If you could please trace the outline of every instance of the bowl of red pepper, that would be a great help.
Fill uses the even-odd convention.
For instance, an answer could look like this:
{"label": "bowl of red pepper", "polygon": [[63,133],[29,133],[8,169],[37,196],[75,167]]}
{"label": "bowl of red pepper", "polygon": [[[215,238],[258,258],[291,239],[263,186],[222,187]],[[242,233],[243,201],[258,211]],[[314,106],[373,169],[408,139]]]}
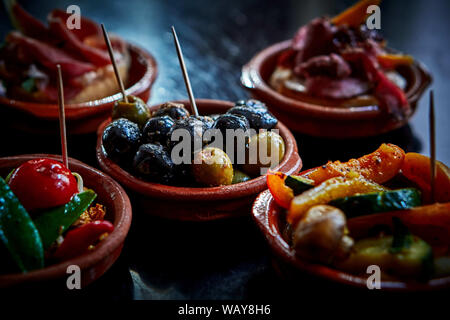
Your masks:
{"label": "bowl of red pepper", "polygon": [[332,138],[348,138],[372,136],[393,130],[406,124],[416,110],[417,102],[432,80],[425,66],[411,56],[387,47],[386,41],[376,29],[368,29],[366,23],[367,13],[366,9],[370,5],[379,4],[379,0],[363,0],[340,14],[332,18],[324,17],[314,19],[299,29],[292,39],[271,45],[255,55],[242,69],[241,82],[252,94],[255,98],[265,102],[273,114],[294,131],[314,136]]}
{"label": "bowl of red pepper", "polygon": [[[0,94],[1,116],[10,119],[10,126],[21,131],[43,134],[52,134],[58,127],[57,78],[56,65],[60,63],[64,82],[65,112],[68,132],[72,134],[82,134],[95,132],[99,124],[107,118],[111,111],[115,101],[121,98],[100,25],[84,16],[81,19],[82,29],[68,29],[66,22],[70,15],[63,10],[54,9],[50,12],[45,23],[35,18],[14,2],[10,13],[15,29],[8,34],[0,51]],[[112,34],[111,41],[117,64],[127,93],[137,96],[145,101],[149,99],[151,88],[157,76],[157,63],[153,56],[144,49]]]}
{"label": "bowl of red pepper", "polygon": [[68,167],[61,163],[61,157],[47,154],[34,154],[0,158],[0,182],[0,253],[2,264],[0,268],[0,287],[17,287],[43,283],[50,284],[60,287],[66,286],[68,276],[76,273],[73,284],[82,288],[91,283],[104,274],[119,257],[131,223],[132,213],[130,201],[126,193],[113,179],[101,172],[79,161],[69,158]]}

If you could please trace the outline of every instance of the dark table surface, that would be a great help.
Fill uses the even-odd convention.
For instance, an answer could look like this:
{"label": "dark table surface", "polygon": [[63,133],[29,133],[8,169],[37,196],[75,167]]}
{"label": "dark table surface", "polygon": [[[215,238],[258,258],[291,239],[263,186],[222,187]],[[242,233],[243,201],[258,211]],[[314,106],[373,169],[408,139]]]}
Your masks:
{"label": "dark table surface", "polygon": [[[109,30],[145,48],[156,57],[159,67],[159,75],[152,91],[151,104],[187,97],[170,31],[171,24],[177,28],[196,97],[233,100],[249,97],[239,81],[241,67],[258,51],[273,43],[290,38],[300,26],[316,16],[327,14],[333,15],[350,5],[354,1],[297,1],[293,0],[269,1],[245,0],[185,1],[181,0],[159,1],[120,0],[80,1],[20,1],[29,12],[42,19],[54,7],[65,8],[73,3],[80,6],[82,14],[106,25]],[[279,297],[292,294],[303,295],[344,290],[305,276],[300,287],[293,288],[289,283],[277,277],[272,267],[269,251],[262,236],[249,218],[201,224],[176,222],[140,216],[138,212],[134,212],[133,223],[122,254],[116,264],[98,281],[73,295],[90,297],[94,295],[116,299],[230,299]],[[381,7],[381,28],[391,47],[409,53],[424,63],[433,74],[436,108],[437,158],[450,164],[449,129],[450,111],[446,104],[450,99],[448,83],[450,70],[449,49],[450,1],[421,0],[407,1],[385,0]],[[385,135],[368,139],[336,141],[297,135],[298,147],[306,168],[321,164],[326,160],[346,159],[372,151],[382,142],[394,142],[407,150],[428,154],[428,100],[426,92],[410,125]],[[6,132],[0,129],[0,156],[28,153],[60,153],[58,132],[53,136],[42,138],[19,132]],[[70,155],[96,167],[95,135],[68,137]],[[0,37],[3,38],[11,27],[3,7],[0,11]]]}

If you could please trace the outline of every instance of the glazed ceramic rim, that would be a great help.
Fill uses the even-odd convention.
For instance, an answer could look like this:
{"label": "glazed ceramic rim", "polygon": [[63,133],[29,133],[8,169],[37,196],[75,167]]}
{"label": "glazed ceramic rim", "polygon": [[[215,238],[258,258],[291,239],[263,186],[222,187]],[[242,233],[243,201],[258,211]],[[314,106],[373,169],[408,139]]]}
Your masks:
{"label": "glazed ceramic rim", "polygon": [[[264,235],[271,249],[277,256],[290,265],[301,271],[323,278],[346,285],[367,289],[367,279],[334,269],[324,265],[311,263],[302,260],[297,257],[294,251],[283,238],[279,229],[278,218],[280,209],[276,204],[274,199],[269,190],[266,190],[258,195],[252,207],[252,215],[254,220]],[[394,281],[381,281],[381,290],[394,291],[423,291],[436,290],[450,287],[450,276],[430,280],[426,283]],[[269,212],[275,211],[275,214]]]}
{"label": "glazed ceramic rim", "polygon": [[[242,85],[247,89],[279,103],[276,105],[270,105],[271,108],[279,108],[286,111],[300,114],[307,113],[319,118],[330,119],[374,119],[383,115],[377,106],[367,106],[347,108],[343,108],[331,106],[325,106],[294,99],[281,94],[269,86],[269,85],[263,78],[260,72],[261,69],[268,59],[272,58],[274,59],[291,46],[291,40],[287,40],[272,45],[256,54],[242,69],[241,80]],[[407,98],[413,109],[415,103],[420,97],[431,82],[432,78],[429,72],[423,64],[415,60],[409,69],[414,76],[409,81],[413,80],[409,89],[406,93]]]}
{"label": "glazed ceramic rim", "polygon": [[[142,48],[130,43],[126,44],[131,53],[136,55],[135,59],[141,63],[145,62],[145,72],[141,78],[126,89],[126,93],[130,95],[134,95],[138,96],[150,88],[155,81],[158,73],[158,69],[156,60],[149,52]],[[122,98],[122,94],[119,92],[113,95],[99,99],[75,104],[65,104],[66,115],[68,119],[78,119],[103,111],[103,110],[111,107],[111,103]],[[40,118],[52,120],[58,118],[58,105],[53,103],[40,103],[15,100],[0,96],[0,105],[2,104],[28,113]],[[44,111],[49,113],[49,107],[55,113],[56,117],[42,115]],[[71,112],[79,112],[76,114],[71,114]]]}
{"label": "glazed ceramic rim", "polygon": [[[193,200],[223,200],[236,198],[240,198],[256,194],[262,191],[266,186],[265,176],[261,176],[250,180],[246,182],[225,186],[213,187],[204,187],[196,188],[169,186],[145,181],[137,178],[123,169],[118,165],[108,158],[102,144],[102,131],[110,120],[106,120],[99,128],[97,142],[97,159],[102,170],[110,175],[126,187],[140,194],[156,198],[162,199]],[[289,129],[279,122],[276,128],[280,130],[280,134],[283,138],[285,143],[285,155],[281,163],[274,170],[282,171],[287,174],[291,174],[301,169],[302,162],[298,152],[296,141]],[[202,105],[211,105],[217,108],[229,109],[235,104],[228,101],[205,99],[196,99],[197,106],[201,112]],[[174,102],[182,103],[186,106],[190,105],[189,101],[184,100]],[[154,110],[158,109],[161,104],[150,107]],[[291,161],[299,158],[292,165]],[[298,170],[292,170],[292,168],[298,168]]]}
{"label": "glazed ceramic rim", "polygon": [[[4,282],[8,286],[17,285],[29,281],[38,282],[58,279],[67,276],[66,270],[69,265],[78,265],[82,271],[94,266],[106,258],[121,246],[122,246],[131,225],[132,215],[131,203],[125,191],[115,180],[103,173],[75,159],[69,158],[69,164],[73,171],[77,172],[83,175],[93,175],[102,180],[105,188],[105,192],[112,193],[116,193],[115,199],[121,199],[117,206],[120,211],[114,212],[114,229],[93,251],[65,261],[37,270],[31,271],[27,273],[17,273],[0,275],[0,288]],[[0,167],[5,168],[13,168],[28,160],[39,158],[46,158],[61,161],[61,156],[45,154],[27,154],[23,155],[0,158]],[[85,184],[89,187],[89,181],[85,180]]]}

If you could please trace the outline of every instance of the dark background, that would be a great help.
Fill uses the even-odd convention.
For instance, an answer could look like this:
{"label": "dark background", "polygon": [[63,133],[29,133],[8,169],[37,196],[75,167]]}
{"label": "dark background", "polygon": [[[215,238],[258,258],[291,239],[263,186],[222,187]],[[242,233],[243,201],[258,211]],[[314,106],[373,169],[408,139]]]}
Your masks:
{"label": "dark background", "polygon": [[[80,5],[82,14],[106,25],[109,30],[145,48],[153,54],[158,62],[159,74],[152,91],[151,104],[187,97],[169,27],[175,25],[183,49],[195,96],[201,98],[236,100],[249,96],[239,83],[241,67],[258,51],[273,43],[290,38],[301,25],[320,15],[333,15],[351,5],[354,1],[287,1],[225,0],[193,1],[174,0],[166,1],[113,0],[87,1],[18,1],[33,15],[44,20],[47,13],[56,7],[63,9],[72,4]],[[135,210],[133,225],[122,254],[117,263],[98,281],[77,293],[65,293],[63,295],[120,299],[211,299],[274,298],[341,292],[345,289],[304,276],[300,285],[280,279],[273,270],[268,249],[261,235],[249,218],[203,224],[180,223],[140,216]],[[450,1],[424,0],[405,1],[384,0],[381,6],[381,28],[391,47],[412,55],[428,67],[434,79],[432,86],[435,92],[437,147],[437,159],[450,164],[449,110],[447,104],[450,99],[449,81],[450,66],[449,51]],[[381,142],[395,142],[407,150],[428,154],[428,92],[426,92],[410,125],[383,136],[360,140],[333,141],[300,135],[296,136],[305,169],[322,163],[327,160],[343,160],[375,150]],[[39,137],[0,129],[0,156],[28,153],[60,153],[59,136]],[[69,154],[95,167],[95,135],[69,137]],[[5,9],[0,9],[0,38],[4,37],[11,28]],[[356,295],[361,293],[350,290],[345,294]]]}

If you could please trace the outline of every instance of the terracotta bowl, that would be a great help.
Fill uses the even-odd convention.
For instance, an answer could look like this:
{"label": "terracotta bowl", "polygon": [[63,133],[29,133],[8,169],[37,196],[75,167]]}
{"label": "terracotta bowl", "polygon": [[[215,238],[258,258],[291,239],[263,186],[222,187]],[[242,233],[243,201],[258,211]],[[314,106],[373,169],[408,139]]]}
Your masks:
{"label": "terracotta bowl", "polygon": [[[264,235],[274,255],[276,268],[281,275],[290,279],[295,279],[301,274],[306,274],[348,286],[355,287],[367,290],[367,278],[350,274],[324,265],[311,263],[298,258],[285,240],[282,235],[282,224],[281,217],[283,209],[276,204],[269,190],[266,190],[257,197],[253,205],[252,212],[252,216]],[[442,289],[450,287],[450,276],[433,279],[427,282],[381,281],[381,290],[394,291],[417,291]]]}
{"label": "terracotta bowl", "polygon": [[[107,157],[102,145],[102,134],[105,127],[111,122],[107,120],[99,127],[97,145],[97,159],[102,170],[110,175],[130,191],[130,196],[138,208],[137,212],[179,220],[204,221],[247,215],[257,194],[266,188],[266,181],[264,175],[246,182],[227,186],[204,188],[194,188],[170,186],[147,182],[135,177],[123,169]],[[296,173],[302,168],[302,162],[298,154],[296,142],[291,133],[282,123],[278,123],[277,128],[285,142],[286,150],[285,157],[276,169],[288,173]],[[231,102],[215,100],[198,99],[196,104],[201,115],[224,113],[235,104]],[[190,103],[186,101],[179,101],[189,109]],[[158,109],[160,105],[151,106],[152,110]]]}
{"label": "terracotta bowl", "polygon": [[[26,273],[8,274],[0,274],[0,288],[4,287],[40,285],[55,284],[58,286],[65,286],[68,274],[66,272],[68,265],[78,265],[81,270],[81,284],[82,288],[95,280],[105,273],[112,265],[120,255],[126,236],[130,227],[132,216],[131,204],[127,195],[121,186],[111,178],[103,173],[81,162],[74,159],[69,159],[69,165],[71,170],[78,173],[83,177],[84,183],[87,187],[93,189],[97,194],[96,202],[97,201],[106,207],[106,219],[111,221],[116,229],[92,251],[72,259],[37,270]],[[32,154],[0,158],[0,175],[4,177],[13,169],[17,167],[24,162],[36,158],[48,158],[62,161],[59,156],[44,154]]]}
{"label": "terracotta bowl", "polygon": [[[0,96],[0,106],[4,107],[0,114],[3,117],[9,117],[14,128],[28,132],[39,133],[53,133],[58,131],[58,104],[35,103],[13,100]],[[65,110],[67,127],[68,132],[72,134],[81,134],[95,132],[101,122],[108,118],[111,113],[114,102],[122,97],[120,93],[98,100],[75,104],[65,106]],[[129,71],[129,86],[126,90],[127,94],[138,96],[145,101],[149,100],[151,88],[157,76],[157,67],[156,60],[145,50],[131,44],[128,44],[131,59],[131,63]]]}
{"label": "terracotta bowl", "polygon": [[413,65],[397,70],[407,79],[406,95],[413,111],[409,116],[401,121],[394,121],[387,118],[377,106],[369,106],[346,108],[329,106],[333,100],[322,99],[322,103],[301,101],[281,94],[268,85],[268,81],[276,66],[278,56],[290,47],[291,39],[273,45],[263,50],[253,57],[250,62],[243,67],[241,78],[242,85],[247,88],[255,98],[265,102],[273,113],[292,130],[298,132],[314,136],[333,138],[343,138],[373,136],[396,129],[406,124],[416,109],[418,100],[432,80],[431,76],[424,66],[415,60]]}

